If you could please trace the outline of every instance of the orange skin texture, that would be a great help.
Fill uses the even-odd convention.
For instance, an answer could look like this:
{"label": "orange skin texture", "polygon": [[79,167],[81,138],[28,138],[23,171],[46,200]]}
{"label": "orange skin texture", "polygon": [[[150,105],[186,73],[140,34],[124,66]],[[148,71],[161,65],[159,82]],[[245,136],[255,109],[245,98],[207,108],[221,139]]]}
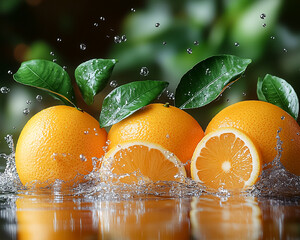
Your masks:
{"label": "orange skin texture", "polygon": [[[29,120],[23,129],[20,135],[17,143],[15,156],[16,162],[16,168],[23,185],[31,186],[34,180],[41,182],[40,187],[51,184],[57,179],[68,182],[63,185],[72,185],[76,181],[80,182],[84,179],[83,175],[90,173],[93,170],[92,157],[101,158],[104,154],[102,147],[106,145],[107,135],[105,129],[101,129],[98,121],[88,114],[73,107],[65,106],[56,106],[45,109],[38,113]],[[80,157],[81,153],[86,159],[84,162]]]}
{"label": "orange skin texture", "polygon": [[[130,141],[134,141],[138,140],[152,142],[161,145],[169,151],[173,153],[179,158],[181,162],[185,163],[192,158],[193,153],[197,145],[204,135],[204,133],[201,127],[193,117],[184,111],[178,108],[172,106],[166,107],[162,104],[155,103],[157,104],[151,104],[139,110],[132,115],[118,123],[112,126],[108,134],[108,139],[110,143],[108,147],[110,149],[118,144]],[[189,174],[189,163],[185,167]]]}
{"label": "orange skin texture", "polygon": [[243,131],[259,146],[262,156],[263,164],[269,163],[273,161],[277,154],[276,147],[277,141],[276,137],[277,135],[277,131],[281,129],[279,136],[282,142],[282,155],[280,160],[281,162],[287,170],[299,176],[300,174],[300,128],[296,120],[286,112],[280,108],[272,104],[261,101],[242,101],[234,104],[224,109],[213,118],[207,127],[205,133],[211,132],[219,128],[228,127],[233,127]]}

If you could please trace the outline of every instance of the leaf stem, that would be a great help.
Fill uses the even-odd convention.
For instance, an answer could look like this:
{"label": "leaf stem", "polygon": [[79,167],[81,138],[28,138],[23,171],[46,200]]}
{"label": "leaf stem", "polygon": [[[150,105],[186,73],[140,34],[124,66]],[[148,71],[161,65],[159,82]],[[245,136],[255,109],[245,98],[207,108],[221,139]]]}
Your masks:
{"label": "leaf stem", "polygon": [[167,102],[162,106],[167,107],[171,106],[170,105],[170,104],[171,103]]}

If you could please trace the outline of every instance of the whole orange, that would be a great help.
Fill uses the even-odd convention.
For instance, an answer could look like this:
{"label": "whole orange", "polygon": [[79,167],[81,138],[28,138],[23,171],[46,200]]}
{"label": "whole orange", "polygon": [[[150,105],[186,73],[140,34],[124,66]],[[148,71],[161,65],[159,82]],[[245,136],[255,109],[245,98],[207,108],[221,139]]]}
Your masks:
{"label": "whole orange", "polygon": [[299,159],[300,153],[300,127],[294,118],[282,109],[272,104],[261,101],[242,101],[234,104],[224,109],[213,118],[206,129],[206,134],[219,128],[226,127],[232,127],[237,128],[243,131],[259,146],[262,156],[263,163],[271,163],[277,154],[276,145],[277,147],[277,133],[282,143],[281,162],[287,170],[297,175],[300,175],[300,163]]}
{"label": "whole orange", "polygon": [[[110,141],[108,148],[110,149],[120,143],[139,140],[142,141],[146,141],[158,144],[162,146],[169,151],[173,153],[184,163],[190,160],[197,145],[202,138],[204,133],[201,127],[193,117],[181,109],[165,104],[159,104],[157,103],[148,105],[139,110],[132,115],[118,123],[112,126],[108,134],[108,141]],[[188,163],[185,167],[189,171]]]}
{"label": "whole orange", "polygon": [[55,106],[43,110],[35,115],[27,122],[20,135],[17,143],[15,156],[17,172],[21,181],[24,185],[31,186],[37,181],[40,187],[53,183],[57,179],[65,181],[64,185],[68,185],[83,181],[86,174],[90,173],[93,169],[93,157],[99,158],[104,155],[103,147],[106,143],[107,135],[105,129],[101,129],[98,121],[88,114],[73,107],[65,106]]}

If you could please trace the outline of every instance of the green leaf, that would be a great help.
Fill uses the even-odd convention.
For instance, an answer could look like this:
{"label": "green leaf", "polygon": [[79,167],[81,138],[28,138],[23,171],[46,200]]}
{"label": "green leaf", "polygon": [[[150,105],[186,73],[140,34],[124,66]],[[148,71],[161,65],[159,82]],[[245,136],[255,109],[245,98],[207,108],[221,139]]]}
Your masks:
{"label": "green leaf", "polygon": [[103,102],[102,109],[100,116],[100,127],[106,127],[112,125],[122,120],[135,112],[141,108],[147,105],[157,98],[165,89],[168,85],[168,83],[163,81],[155,81],[148,80],[142,81],[132,82],[118,87],[108,94],[105,98]]}
{"label": "green leaf", "polygon": [[263,78],[259,77],[257,83],[257,95],[259,100],[263,101],[267,101],[265,98],[264,93],[263,95],[262,88]]}
{"label": "green leaf", "polygon": [[17,72],[13,76],[14,80],[19,83],[30,86],[38,88],[46,91],[55,98],[59,99],[68,105],[74,105],[75,97],[70,78],[66,71],[61,67],[57,64],[51,61],[45,60],[32,60],[23,62]]}
{"label": "green leaf", "polygon": [[100,92],[106,85],[110,77],[114,67],[117,61],[116,59],[92,59],[81,64],[76,68],[75,73],[75,78],[85,102],[88,104],[92,104],[94,100],[94,96]]}
{"label": "green leaf", "polygon": [[283,79],[278,77],[267,74],[263,79],[261,78],[258,79],[257,87],[257,91],[258,99],[264,101],[271,103],[281,108],[287,112],[297,120],[299,112],[299,101],[296,93],[292,86]]}
{"label": "green leaf", "polygon": [[200,62],[196,65],[183,76],[176,90],[175,97],[175,105],[182,109],[196,108],[201,107],[208,104],[217,98],[225,89],[227,85],[239,79],[246,69],[249,64],[251,63],[251,59],[245,59],[230,55],[220,55],[218,56],[213,56],[204,60]]}

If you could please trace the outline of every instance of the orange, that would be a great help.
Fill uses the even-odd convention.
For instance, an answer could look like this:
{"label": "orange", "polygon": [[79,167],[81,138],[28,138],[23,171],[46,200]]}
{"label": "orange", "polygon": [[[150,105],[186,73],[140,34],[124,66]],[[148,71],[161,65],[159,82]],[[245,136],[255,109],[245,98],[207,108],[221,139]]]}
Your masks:
{"label": "orange", "polygon": [[287,170],[297,175],[300,175],[300,163],[299,159],[300,153],[300,128],[295,119],[282,109],[272,104],[261,101],[245,101],[236,103],[224,109],[213,118],[206,129],[206,133],[209,133],[217,129],[225,127],[233,127],[244,131],[256,144],[260,149],[262,156],[263,163],[271,163],[277,154],[276,148],[277,144],[277,134],[279,134],[280,139],[282,142],[281,162]]}
{"label": "orange", "polygon": [[241,189],[253,185],[258,179],[261,169],[261,165],[260,154],[254,144],[248,136],[239,130],[232,128],[222,128],[208,134],[202,139],[196,148],[192,159],[191,166],[192,179],[203,183],[208,187],[216,189],[223,187],[227,189]]}
{"label": "orange", "polygon": [[[165,104],[150,104],[118,123],[112,126],[108,134],[108,140],[110,141],[109,150],[118,144],[130,141],[146,141],[158,144],[165,148],[169,151],[173,153],[184,163],[191,159],[195,148],[204,135],[202,128],[193,117],[181,109]],[[186,166],[187,171],[189,171],[189,163]]]}
{"label": "orange", "polygon": [[98,121],[88,114],[73,107],[65,106],[55,106],[43,110],[35,115],[27,122],[20,135],[17,143],[15,156],[17,172],[21,181],[24,185],[31,186],[36,182],[42,187],[53,184],[56,179],[64,181],[66,186],[84,180],[84,176],[93,170],[93,158],[101,158],[104,154],[102,147],[105,146],[107,135],[105,129],[101,129]]}
{"label": "orange", "polygon": [[193,239],[219,239],[217,240],[228,239],[233,240],[250,239],[254,240],[262,239],[262,219],[261,214],[262,212],[259,207],[256,199],[252,197],[247,197],[236,195],[230,196],[225,201],[214,195],[204,195],[198,198],[194,197],[191,204],[190,219],[191,217],[191,227],[193,235]]}
{"label": "orange", "polygon": [[159,145],[147,142],[126,142],[128,143],[123,143],[116,146],[107,152],[100,170],[103,175],[112,176],[112,174],[118,178],[116,178],[111,180],[125,183],[147,183],[150,181],[156,182],[157,181],[182,181],[186,176],[186,172],[184,166],[176,156]]}

